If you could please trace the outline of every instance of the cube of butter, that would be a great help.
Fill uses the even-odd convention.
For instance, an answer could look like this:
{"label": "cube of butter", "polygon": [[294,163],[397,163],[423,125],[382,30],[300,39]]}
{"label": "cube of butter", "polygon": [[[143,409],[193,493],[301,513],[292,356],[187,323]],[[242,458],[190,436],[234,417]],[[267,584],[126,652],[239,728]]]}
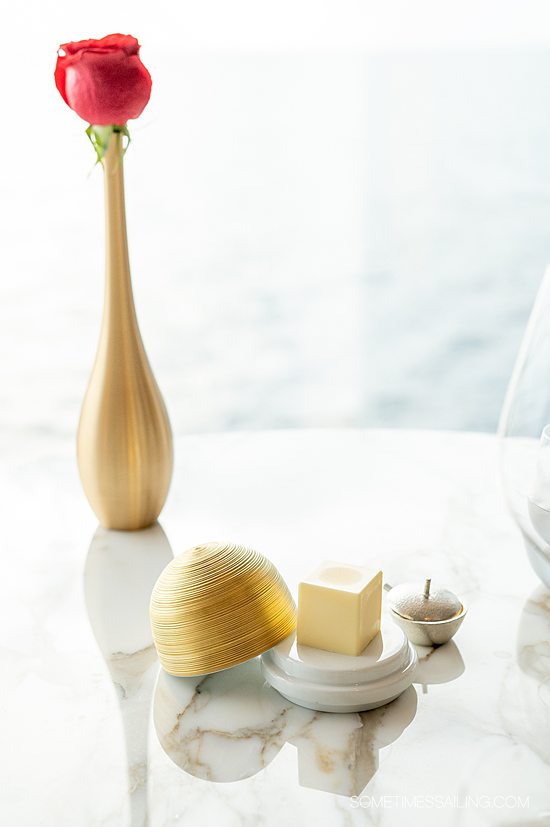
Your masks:
{"label": "cube of butter", "polygon": [[380,631],[382,588],[382,571],[330,561],[325,561],[307,578],[299,584],[297,620],[297,644],[350,655],[359,655]]}

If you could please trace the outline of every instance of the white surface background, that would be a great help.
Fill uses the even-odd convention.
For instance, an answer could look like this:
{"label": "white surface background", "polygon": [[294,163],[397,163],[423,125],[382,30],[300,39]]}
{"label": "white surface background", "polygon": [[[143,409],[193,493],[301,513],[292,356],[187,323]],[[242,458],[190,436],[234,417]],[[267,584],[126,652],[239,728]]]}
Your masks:
{"label": "white surface background", "polygon": [[102,300],[103,254],[102,182],[80,120],[61,101],[52,81],[57,44],[119,30],[137,35],[155,84],[150,106],[132,128],[134,141],[127,156],[127,193],[131,256],[137,304],[145,343],[168,405],[176,433],[263,427],[342,425],[385,425],[493,429],[524,323],[550,251],[550,10],[545,2],[215,3],[123,2],[105,6],[64,1],[4,5],[0,234],[0,421],[7,451],[25,452],[32,434],[49,435],[51,445],[71,444],[97,341]]}

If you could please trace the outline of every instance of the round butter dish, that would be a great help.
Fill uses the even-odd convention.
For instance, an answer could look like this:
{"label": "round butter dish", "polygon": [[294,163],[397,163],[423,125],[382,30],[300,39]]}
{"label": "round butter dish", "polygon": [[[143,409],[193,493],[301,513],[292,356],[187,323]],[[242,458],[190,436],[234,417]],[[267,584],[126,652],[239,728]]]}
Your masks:
{"label": "round butter dish", "polygon": [[261,656],[262,673],[269,684],[287,699],[301,706],[314,710],[345,713],[363,711],[381,706],[393,700],[410,686],[413,680],[417,662],[416,652],[401,629],[389,621],[382,621],[381,631],[359,656],[339,654],[297,644],[294,632]]}

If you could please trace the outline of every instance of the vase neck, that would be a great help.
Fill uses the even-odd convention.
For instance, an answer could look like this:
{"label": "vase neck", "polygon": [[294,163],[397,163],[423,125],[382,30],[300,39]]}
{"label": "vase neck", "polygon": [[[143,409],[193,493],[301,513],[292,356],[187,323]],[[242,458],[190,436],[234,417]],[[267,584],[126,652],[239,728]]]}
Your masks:
{"label": "vase neck", "polygon": [[116,315],[126,319],[135,317],[129,262],[125,209],[122,134],[116,132],[111,135],[108,148],[102,160],[104,172],[105,206],[105,235],[106,269],[105,314],[109,316]]}

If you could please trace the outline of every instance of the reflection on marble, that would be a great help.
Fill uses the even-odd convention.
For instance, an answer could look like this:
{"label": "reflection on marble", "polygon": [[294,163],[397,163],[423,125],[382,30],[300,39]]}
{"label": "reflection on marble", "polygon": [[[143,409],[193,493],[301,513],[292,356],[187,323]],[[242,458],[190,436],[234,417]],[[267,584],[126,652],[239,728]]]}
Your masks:
{"label": "reflection on marble", "polygon": [[550,683],[550,591],[541,585],[533,591],[524,606],[519,625],[517,639],[517,660],[522,671],[538,680],[542,686]]}
{"label": "reflection on marble", "polygon": [[254,659],[237,667],[204,677],[182,678],[172,676],[161,670],[155,692],[154,723],[162,748],[178,766],[194,777],[216,782],[236,781],[252,777],[274,761],[286,741],[292,743],[298,751],[298,782],[301,786],[349,796],[360,793],[378,769],[378,751],[397,739],[413,719],[416,709],[416,691],[411,687],[392,703],[369,712],[340,714],[317,712],[300,707],[285,699],[269,686],[262,677],[259,659]]}
{"label": "reflection on marble", "polygon": [[[504,724],[512,737],[520,737],[543,762],[550,766],[550,592],[543,586],[538,586],[531,594],[524,605],[518,628],[516,642],[516,658],[519,670],[507,670],[503,683],[501,711]],[[547,801],[550,809],[550,789]]]}
{"label": "reflection on marble", "polygon": [[157,669],[157,659],[149,623],[149,601],[152,588],[161,571],[172,558],[172,552],[164,531],[158,523],[146,529],[134,532],[114,531],[98,527],[92,540],[86,560],[84,576],[84,587],[87,611],[91,626],[117,691],[124,732],[128,770],[131,827],[142,827],[147,824],[147,756],[148,726],[152,692]]}
{"label": "reflection on marble", "polygon": [[462,675],[465,669],[465,665],[461,654],[455,642],[451,640],[442,646],[434,647],[415,646],[418,657],[418,663],[414,682],[421,685],[423,694],[428,694],[428,685],[446,683],[454,680]]}
{"label": "reflection on marble", "polygon": [[398,739],[413,720],[417,706],[417,693],[412,685],[390,704],[366,712],[345,714],[310,712],[311,720],[306,726],[290,737],[289,741],[297,747],[299,780],[301,786],[348,796],[359,795],[379,769],[379,751]]}
{"label": "reflection on marble", "polygon": [[[505,510],[498,474],[496,440],[476,434],[290,431],[178,439],[175,483],[162,518],[175,552],[212,537],[235,538],[263,552],[275,562],[294,594],[299,580],[321,559],[379,560],[387,581],[406,582],[429,572],[468,600],[469,614],[449,649],[442,648],[426,659],[427,695],[416,685],[409,695],[367,715],[330,716],[298,711],[265,690],[260,683],[243,681],[248,705],[243,711],[236,685],[216,718],[218,678],[206,679],[196,696],[192,684],[178,698],[161,675],[147,744],[148,697],[156,673],[146,615],[147,593],[155,575],[170,554],[167,545],[157,560],[130,535],[98,535],[86,562],[86,552],[95,523],[77,480],[71,443],[64,458],[44,444],[44,461],[0,468],[0,494],[7,514],[0,586],[0,708],[2,712],[2,824],[19,827],[126,827],[144,817],[145,788],[140,782],[147,755],[147,816],[150,827],[249,827],[260,823],[264,827],[484,827],[542,825],[550,806],[549,598],[526,561],[521,538]],[[454,808],[453,797],[508,795],[530,797],[527,808]],[[390,796],[421,797],[450,796],[451,804],[442,810],[396,804]],[[364,784],[362,796],[391,799],[388,806],[357,807],[348,794]],[[129,763],[136,767],[132,808],[127,788]],[[87,603],[97,642],[90,628],[81,584],[85,562]],[[179,754],[193,769],[184,771],[174,762]],[[217,784],[222,772],[238,780]],[[248,738],[232,738],[236,725]],[[167,739],[169,756],[159,741]]]}

